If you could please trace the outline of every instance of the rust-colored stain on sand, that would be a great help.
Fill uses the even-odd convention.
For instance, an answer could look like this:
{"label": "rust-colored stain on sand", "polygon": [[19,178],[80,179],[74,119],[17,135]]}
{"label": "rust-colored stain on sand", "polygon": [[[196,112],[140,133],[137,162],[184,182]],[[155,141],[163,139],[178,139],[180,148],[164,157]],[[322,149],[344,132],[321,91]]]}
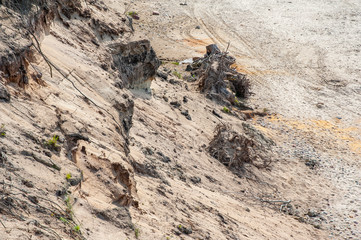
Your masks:
{"label": "rust-colored stain on sand", "polygon": [[192,47],[206,46],[212,44],[213,42],[210,38],[204,39],[203,39],[188,38],[183,40],[186,44]]}
{"label": "rust-colored stain on sand", "polygon": [[235,63],[236,64],[231,65],[231,67],[235,69],[239,72],[248,75],[260,76],[275,75],[288,75],[288,73],[284,71],[280,70],[262,70],[252,69],[254,70],[249,69],[249,67]]}
{"label": "rust-colored stain on sand", "polygon": [[361,132],[361,129],[356,127],[349,127],[345,128],[339,127],[340,121],[336,119],[334,122],[330,121],[322,120],[314,120],[316,119],[308,120],[286,119],[278,115],[273,115],[268,118],[268,121],[273,122],[281,122],[285,124],[294,129],[301,130],[305,132],[312,132],[316,136],[323,133],[330,134],[330,136],[336,140],[342,141],[346,143],[351,151],[357,154],[361,154],[361,140],[355,136],[360,136]]}
{"label": "rust-colored stain on sand", "polygon": [[211,38],[202,39],[189,38],[182,40],[182,41],[189,46],[193,47],[195,51],[199,53],[204,54],[206,53],[206,46],[214,43]]}

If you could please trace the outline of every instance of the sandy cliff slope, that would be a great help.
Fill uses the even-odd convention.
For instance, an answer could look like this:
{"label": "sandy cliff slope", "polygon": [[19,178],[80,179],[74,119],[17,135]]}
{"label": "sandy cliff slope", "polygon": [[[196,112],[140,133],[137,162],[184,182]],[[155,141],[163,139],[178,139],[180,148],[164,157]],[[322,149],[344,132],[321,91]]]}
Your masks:
{"label": "sandy cliff slope", "polygon": [[[361,162],[361,72],[359,44],[361,16],[359,1],[305,1],[301,4],[293,1],[187,1],[129,1],[36,1],[30,6],[19,0],[20,7],[7,0],[0,1],[1,56],[0,74],[0,239],[255,239],[360,239]],[[204,55],[206,46],[214,42],[224,51],[230,42],[229,54],[236,58],[235,68],[251,80],[251,96],[242,102],[254,110],[243,111],[233,106],[225,106],[209,99],[199,91],[198,82],[186,70],[186,65],[177,63],[183,60]],[[210,155],[208,148],[218,124],[229,125],[237,133],[243,134],[266,146],[263,153],[272,164],[262,169],[249,162],[235,172]]]}

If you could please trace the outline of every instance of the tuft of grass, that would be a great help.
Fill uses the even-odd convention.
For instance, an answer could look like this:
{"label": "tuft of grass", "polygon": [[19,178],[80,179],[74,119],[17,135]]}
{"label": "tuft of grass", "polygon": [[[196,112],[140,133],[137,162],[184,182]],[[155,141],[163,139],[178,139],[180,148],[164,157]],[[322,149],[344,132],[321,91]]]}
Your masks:
{"label": "tuft of grass", "polygon": [[80,227],[81,226],[77,225],[74,227],[74,231],[79,232],[80,231]]}
{"label": "tuft of grass", "polygon": [[74,217],[73,216],[73,212],[72,207],[73,207],[71,202],[71,198],[68,194],[64,200],[66,204],[66,211],[69,215],[70,218]]}
{"label": "tuft of grass", "polygon": [[139,238],[140,232],[139,228],[135,228],[135,231],[134,229],[136,239],[138,239]]}
{"label": "tuft of grass", "polygon": [[173,75],[180,79],[182,79],[182,76],[179,72],[175,71],[174,70]]}
{"label": "tuft of grass", "polygon": [[72,177],[71,173],[67,173],[69,174],[66,174],[66,179],[68,180]]}
{"label": "tuft of grass", "polygon": [[57,142],[59,140],[59,136],[55,135],[51,138],[53,139],[48,140],[47,143],[48,146],[54,148],[58,147]]}
{"label": "tuft of grass", "polygon": [[229,108],[225,107],[223,107],[222,111],[226,113],[230,113],[230,112]]}
{"label": "tuft of grass", "polygon": [[5,124],[2,124],[0,128],[0,135],[1,137],[5,137],[6,135],[6,133]]}
{"label": "tuft of grass", "polygon": [[171,63],[178,66],[180,63],[178,62],[173,62]]}
{"label": "tuft of grass", "polygon": [[263,113],[268,113],[269,111],[269,109],[265,108],[263,108]]}
{"label": "tuft of grass", "polygon": [[139,15],[138,14],[137,12],[133,11],[129,12],[128,11],[128,15],[132,17],[135,16]]}
{"label": "tuft of grass", "polygon": [[237,106],[241,105],[240,104],[240,103],[237,97],[235,97],[234,101]]}
{"label": "tuft of grass", "polygon": [[62,217],[60,217],[59,220],[60,220],[64,223],[67,224],[68,222],[68,220]]}
{"label": "tuft of grass", "polygon": [[67,205],[71,204],[70,203],[70,197],[68,194],[64,200]]}
{"label": "tuft of grass", "polygon": [[138,13],[134,11],[130,11],[132,12],[128,12],[128,15],[132,17],[133,19],[138,20],[140,19]]}

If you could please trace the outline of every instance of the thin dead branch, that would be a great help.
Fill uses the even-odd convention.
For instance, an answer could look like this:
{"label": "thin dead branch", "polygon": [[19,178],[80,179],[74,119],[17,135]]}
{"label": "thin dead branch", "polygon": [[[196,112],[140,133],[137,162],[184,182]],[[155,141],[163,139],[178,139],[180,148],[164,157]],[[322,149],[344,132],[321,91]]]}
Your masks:
{"label": "thin dead branch", "polygon": [[5,229],[6,231],[6,226],[4,224],[1,220],[0,218],[0,222],[1,224]]}
{"label": "thin dead branch", "polygon": [[34,34],[28,30],[28,33],[32,36],[35,41],[37,46],[33,45],[36,50],[41,54],[43,58],[46,62],[49,67],[50,74],[51,78],[53,76],[52,69],[51,65],[49,60],[42,51],[40,45],[39,41],[38,40]]}

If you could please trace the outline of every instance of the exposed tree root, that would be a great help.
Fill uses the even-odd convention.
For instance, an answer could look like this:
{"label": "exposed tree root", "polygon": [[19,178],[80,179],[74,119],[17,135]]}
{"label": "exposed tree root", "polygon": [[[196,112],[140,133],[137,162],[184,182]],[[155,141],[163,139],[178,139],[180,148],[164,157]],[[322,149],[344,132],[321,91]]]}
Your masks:
{"label": "exposed tree root", "polygon": [[258,168],[265,168],[271,164],[271,159],[263,154],[267,151],[265,146],[260,142],[258,142],[253,138],[243,133],[239,133],[231,129],[230,125],[223,124],[219,124],[215,129],[215,134],[213,139],[210,143],[208,149],[209,153],[215,158],[230,169],[235,170],[244,170],[244,164],[247,163],[257,167]]}
{"label": "exposed tree root", "polygon": [[193,72],[199,76],[199,85],[201,92],[206,93],[208,97],[221,102],[229,103],[235,106],[241,105],[238,98],[242,99],[248,97],[250,93],[250,83],[245,74],[241,74],[231,67],[235,62],[235,58],[228,55],[228,47],[225,52],[221,52],[215,43],[211,45],[207,46],[207,52],[204,57],[195,61],[192,65],[192,69],[197,69]]}

